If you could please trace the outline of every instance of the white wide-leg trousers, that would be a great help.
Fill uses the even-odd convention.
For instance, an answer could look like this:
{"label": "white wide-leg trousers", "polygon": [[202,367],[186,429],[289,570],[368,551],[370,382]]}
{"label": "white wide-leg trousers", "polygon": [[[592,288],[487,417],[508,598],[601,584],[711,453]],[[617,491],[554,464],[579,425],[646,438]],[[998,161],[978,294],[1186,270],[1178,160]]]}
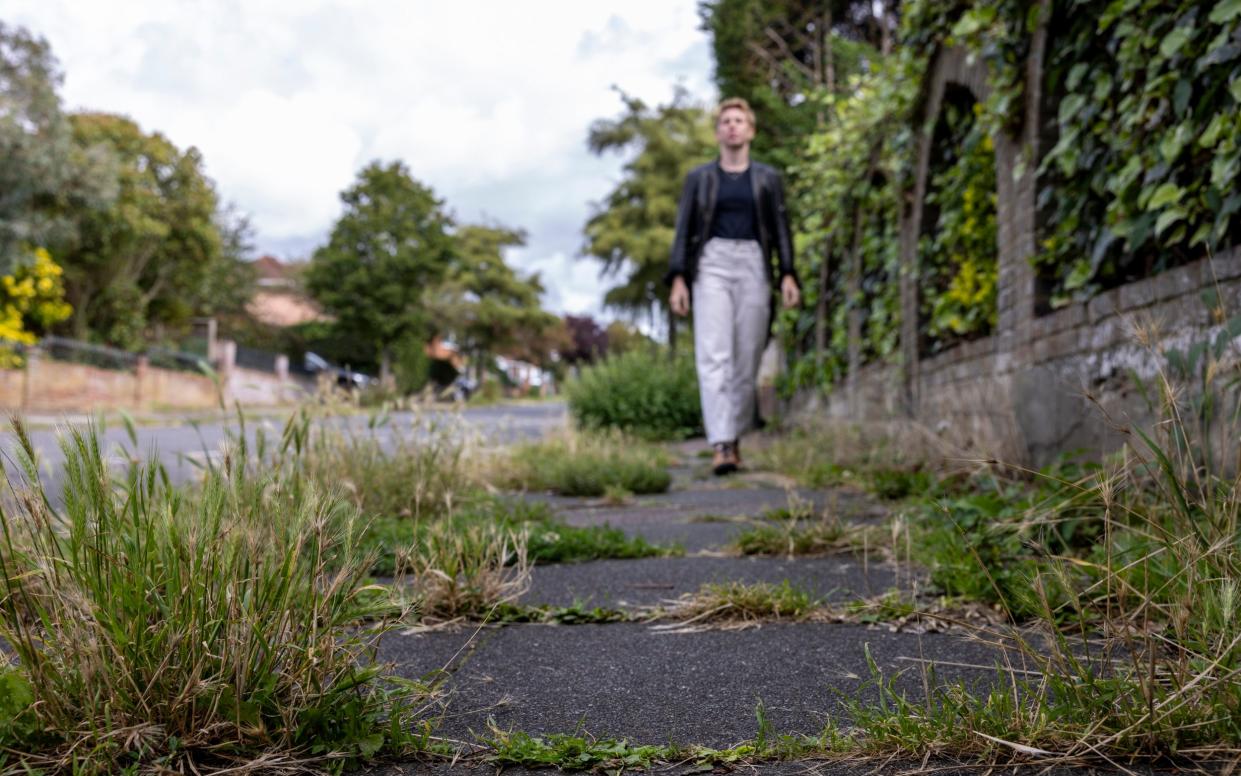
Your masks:
{"label": "white wide-leg trousers", "polygon": [[756,378],[768,331],[770,295],[766,266],[758,241],[712,238],[704,245],[693,286],[693,315],[696,364],[704,422],[708,443],[732,442],[752,426],[756,396]]}

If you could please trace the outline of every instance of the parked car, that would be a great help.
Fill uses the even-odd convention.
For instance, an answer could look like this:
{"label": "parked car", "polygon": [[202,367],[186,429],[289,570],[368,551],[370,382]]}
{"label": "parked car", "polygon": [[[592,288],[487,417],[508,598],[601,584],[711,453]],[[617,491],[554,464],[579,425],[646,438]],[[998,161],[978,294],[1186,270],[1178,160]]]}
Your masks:
{"label": "parked car", "polygon": [[365,388],[374,382],[374,378],[363,373],[352,370],[346,367],[336,366],[317,354],[307,351],[304,358],[304,366],[306,371],[316,375],[323,373],[333,375],[336,385],[340,387],[361,389]]}

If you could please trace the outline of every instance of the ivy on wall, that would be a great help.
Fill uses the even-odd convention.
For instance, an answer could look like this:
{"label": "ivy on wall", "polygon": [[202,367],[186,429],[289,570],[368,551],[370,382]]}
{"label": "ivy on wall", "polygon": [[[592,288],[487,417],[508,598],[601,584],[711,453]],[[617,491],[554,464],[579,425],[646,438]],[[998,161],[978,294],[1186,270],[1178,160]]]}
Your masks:
{"label": "ivy on wall", "polygon": [[862,310],[862,360],[890,360],[899,345],[899,193],[912,134],[906,118],[917,81],[901,71],[907,65],[897,57],[882,59],[875,55],[870,71],[853,77],[842,93],[821,98],[825,120],[823,129],[808,136],[793,176],[797,181],[797,211],[803,214],[797,241],[799,270],[804,282],[818,277],[822,261],[830,262],[829,285],[821,291],[814,282],[806,282],[803,313],[785,313],[779,322],[786,340],[806,336],[813,325],[813,311],[822,292],[828,296],[828,338],[826,350],[818,360],[812,354],[793,364],[790,379],[796,385],[836,382],[844,376],[848,360],[848,319],[850,310]]}
{"label": "ivy on wall", "polygon": [[[1019,171],[1037,172],[1039,242],[1036,255],[1028,257],[1039,277],[1042,313],[1241,242],[1241,85],[1241,0],[1050,0],[910,0],[901,5],[900,45],[890,58],[870,57],[871,66],[840,95],[823,98],[827,121],[807,138],[798,162],[799,258],[804,279],[815,278],[824,255],[832,265],[827,289],[829,338],[822,358],[810,352],[790,366],[794,384],[830,384],[845,375],[849,310],[863,310],[863,360],[892,360],[898,351],[897,225],[902,198],[911,190],[916,157],[914,116],[933,54],[942,48],[961,46],[988,66],[990,93],[971,115],[948,116],[955,125],[948,142],[936,141],[919,252],[920,332],[934,350],[989,331],[996,322],[995,162],[992,138],[1003,132],[1015,137],[1025,118],[1027,65],[1034,31],[1045,22],[1048,34],[1043,71],[1039,159],[1022,159]],[[800,314],[784,313],[780,325],[787,339],[806,341],[819,291],[807,282],[807,305]],[[856,241],[860,252],[861,293],[849,295],[850,252]]]}
{"label": "ivy on wall", "polygon": [[1053,17],[1045,68],[1047,93],[1051,97],[1049,133],[1057,139],[1044,158],[1040,170],[1041,253],[1034,260],[1045,283],[1050,308],[1200,258],[1210,251],[1241,242],[1241,191],[1235,183],[1241,174],[1241,0],[1203,0],[1171,3],[1164,0],[1116,0],[1103,4],[1086,0],[1061,0]]}

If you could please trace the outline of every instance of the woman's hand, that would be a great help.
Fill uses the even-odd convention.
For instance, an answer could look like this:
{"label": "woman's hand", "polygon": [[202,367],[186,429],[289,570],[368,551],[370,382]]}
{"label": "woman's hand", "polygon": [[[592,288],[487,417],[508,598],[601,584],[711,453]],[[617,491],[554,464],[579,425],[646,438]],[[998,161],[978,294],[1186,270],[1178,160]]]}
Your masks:
{"label": "woman's hand", "polygon": [[690,297],[688,288],[682,276],[676,276],[672,282],[672,286],[669,298],[669,303],[671,311],[678,316],[684,316],[688,314],[690,303]]}
{"label": "woman's hand", "polygon": [[800,305],[801,297],[800,290],[797,284],[791,275],[786,275],[782,278],[781,287],[781,293],[783,304],[785,308],[793,308]]}

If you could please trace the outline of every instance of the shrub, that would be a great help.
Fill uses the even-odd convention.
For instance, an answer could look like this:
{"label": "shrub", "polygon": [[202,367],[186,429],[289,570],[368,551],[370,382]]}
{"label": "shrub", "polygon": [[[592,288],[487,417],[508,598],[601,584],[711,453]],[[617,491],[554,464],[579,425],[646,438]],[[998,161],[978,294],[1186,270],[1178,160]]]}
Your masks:
{"label": "shrub", "polygon": [[655,446],[642,443],[619,434],[573,433],[562,437],[517,446],[511,452],[498,476],[502,483],[511,487],[554,492],[568,496],[602,496],[611,488],[622,488],[634,494],[660,493],[667,490],[671,483],[665,454]]}
{"label": "shrub", "polygon": [[679,439],[691,437],[701,432],[702,422],[696,375],[691,355],[682,355],[675,359],[652,348],[640,348],[607,359],[584,369],[577,379],[570,382],[566,390],[571,414],[580,426],[589,429],[613,428],[650,439]]}

